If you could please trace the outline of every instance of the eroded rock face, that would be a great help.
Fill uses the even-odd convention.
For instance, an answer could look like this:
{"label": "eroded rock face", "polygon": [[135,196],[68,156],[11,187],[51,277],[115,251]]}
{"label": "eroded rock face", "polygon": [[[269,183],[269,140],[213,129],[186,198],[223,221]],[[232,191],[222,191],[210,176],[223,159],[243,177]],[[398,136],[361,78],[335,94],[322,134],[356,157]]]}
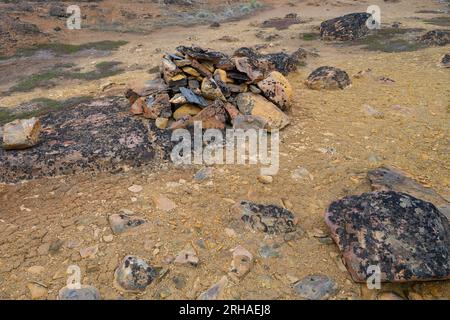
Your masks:
{"label": "eroded rock face", "polygon": [[346,72],[340,69],[334,67],[324,66],[313,71],[309,76],[305,83],[310,89],[317,90],[325,89],[330,90],[339,89],[343,89],[351,85],[351,82],[350,78]]}
{"label": "eroded rock face", "polygon": [[370,31],[365,22],[372,16],[367,13],[353,13],[322,22],[320,29],[321,38],[325,40],[333,40],[344,41],[355,40],[363,37],[367,35]]}
{"label": "eroded rock face", "polygon": [[423,35],[420,39],[420,43],[421,42],[429,46],[444,46],[448,44],[450,44],[450,31],[444,30],[432,30]]}
{"label": "eroded rock face", "polygon": [[273,205],[268,205],[258,204],[246,201],[241,201],[232,208],[232,213],[239,217],[250,228],[254,230],[270,234],[281,234],[295,232],[297,221],[294,215],[289,210]]}
{"label": "eroded rock face", "polygon": [[403,193],[389,191],[369,193],[358,196],[350,196],[332,203],[327,211],[325,220],[331,231],[331,235],[341,250],[345,264],[353,279],[357,282],[365,282],[372,272],[367,269],[371,266],[379,266],[381,270],[381,282],[388,282],[429,281],[450,279],[450,231],[447,219],[438,211],[434,205]]}
{"label": "eroded rock face", "polygon": [[32,118],[30,119],[18,119],[4,125],[3,130],[3,148],[7,150],[22,149],[26,149],[34,146],[38,143],[41,130],[41,124],[38,118]]}
{"label": "eroded rock face", "polygon": [[153,267],[148,265],[143,259],[133,256],[127,256],[118,267],[115,272],[114,279],[114,284],[119,290],[123,290],[129,292],[142,292],[155,280],[157,276],[157,272]]}
{"label": "eroded rock face", "polygon": [[109,98],[93,101],[88,104],[82,104],[49,114],[40,119],[43,129],[40,136],[41,143],[30,149],[6,151],[0,148],[0,182],[11,182],[48,176],[71,174],[89,171],[89,172],[119,170],[124,166],[130,166],[134,167],[152,163],[156,158],[160,160],[169,159],[173,144],[170,140],[170,133],[156,130],[153,123],[134,117],[130,114],[126,99],[118,98]]}

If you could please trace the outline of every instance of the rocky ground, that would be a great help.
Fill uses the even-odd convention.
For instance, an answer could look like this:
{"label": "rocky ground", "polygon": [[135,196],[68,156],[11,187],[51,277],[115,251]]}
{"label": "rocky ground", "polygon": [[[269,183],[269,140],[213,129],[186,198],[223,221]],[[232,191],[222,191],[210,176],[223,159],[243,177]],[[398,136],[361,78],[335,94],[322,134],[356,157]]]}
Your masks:
{"label": "rocky ground", "polygon": [[[324,218],[330,204],[344,197],[366,193],[380,188],[369,171],[383,166],[394,166],[406,172],[415,180],[389,185],[389,189],[432,202],[445,214],[449,198],[449,149],[450,75],[442,57],[449,52],[449,46],[434,46],[415,40],[430,30],[449,28],[449,7],[446,1],[311,1],[267,2],[265,8],[250,2],[231,1],[230,6],[241,9],[226,14],[213,3],[190,6],[151,2],[123,1],[120,6],[113,6],[113,1],[83,2],[81,6],[86,28],[79,31],[65,31],[63,14],[51,8],[56,2],[21,1],[17,4],[1,3],[2,13],[10,11],[21,18],[0,25],[2,58],[0,62],[0,125],[19,117],[43,116],[44,125],[54,117],[72,128],[80,128],[65,117],[84,100],[95,110],[103,105],[90,100],[118,99],[128,87],[141,87],[156,75],[162,54],[174,51],[177,46],[194,44],[231,54],[242,46],[257,48],[263,54],[283,51],[291,53],[302,47],[308,52],[306,63],[287,77],[294,89],[289,125],[281,133],[279,174],[268,180],[259,179],[259,166],[216,166],[197,175],[202,166],[176,167],[162,157],[151,157],[150,165],[136,167],[132,160],[103,172],[40,178],[42,171],[31,174],[39,179],[0,186],[0,297],[4,299],[55,299],[67,282],[67,269],[71,264],[80,266],[82,283],[97,288],[103,299],[196,299],[216,282],[223,291],[221,297],[231,299],[450,299],[450,286],[448,280],[383,285],[380,291],[368,290],[365,285],[356,283],[343,263],[350,261],[341,240],[331,233]],[[371,3],[382,7],[383,31],[354,42],[320,41],[318,27],[322,21],[353,12],[364,12]],[[241,200],[280,206],[284,225],[291,226],[290,210],[297,224],[293,232],[264,233],[264,228],[251,229],[235,215]],[[115,271],[128,255],[141,256],[152,268],[145,270],[145,279],[155,279],[144,291],[128,292],[117,280],[123,273]],[[346,71],[352,83],[343,90],[311,90],[309,75],[320,66],[332,66]],[[55,150],[78,150],[46,131],[55,142],[44,151],[38,160],[49,162]],[[431,207],[432,234],[445,235],[445,221]],[[81,112],[89,121],[81,130],[95,130],[97,118]],[[10,152],[7,166],[3,152],[0,173],[11,167]],[[122,120],[123,127],[136,130],[135,120]],[[101,156],[110,150],[96,141]],[[430,272],[425,276],[445,278],[447,270],[442,274]],[[295,12],[299,18],[274,20]],[[114,226],[124,222],[130,227],[118,231]],[[177,26],[180,17],[191,26]],[[131,260],[131,265],[142,266],[142,262]],[[412,223],[408,232],[418,231]],[[440,248],[449,250],[445,240]],[[413,201],[422,210],[426,205]],[[120,131],[111,136],[120,138]],[[146,159],[140,153],[135,158]]]}

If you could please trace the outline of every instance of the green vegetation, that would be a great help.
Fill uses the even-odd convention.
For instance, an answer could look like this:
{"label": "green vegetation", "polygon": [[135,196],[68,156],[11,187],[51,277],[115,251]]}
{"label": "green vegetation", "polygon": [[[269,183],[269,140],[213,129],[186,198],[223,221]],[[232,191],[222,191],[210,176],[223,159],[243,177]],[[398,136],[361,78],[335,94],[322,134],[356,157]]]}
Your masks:
{"label": "green vegetation", "polygon": [[[52,43],[45,44],[41,44],[28,48],[23,48],[18,50],[15,57],[28,57],[34,55],[37,51],[46,50],[51,52],[58,56],[74,54],[83,50],[87,50],[112,51],[116,50],[122,46],[127,44],[127,41],[101,41],[99,42],[94,42],[76,45],[72,44]],[[8,58],[4,56],[0,56],[0,60]]]}
{"label": "green vegetation", "polygon": [[[360,45],[370,51],[379,51],[391,53],[394,52],[406,52],[415,51],[425,47],[423,44],[419,43],[416,39],[419,32],[424,31],[421,29],[412,29],[390,28],[387,28],[378,30],[374,33],[362,39],[352,42],[353,45]],[[404,37],[401,35],[407,35]]]}
{"label": "green vegetation", "polygon": [[22,80],[14,86],[9,89],[8,93],[19,92],[27,92],[39,87],[45,87],[55,85],[55,80],[59,79],[63,80],[65,79],[72,80],[70,79],[86,80],[90,81],[112,76],[123,72],[123,70],[116,67],[122,63],[115,61],[99,62],[95,67],[95,70],[87,72],[76,72],[72,70],[67,70],[75,65],[69,64],[62,64],[55,66],[52,70],[48,70],[40,73],[34,74]]}
{"label": "green vegetation", "polygon": [[40,98],[34,99],[26,103],[26,105],[33,106],[30,111],[25,108],[18,107],[18,110],[13,110],[4,108],[0,108],[0,125],[10,122],[16,119],[25,119],[33,117],[38,117],[61,109],[70,107],[81,103],[86,102],[93,98],[89,96],[83,96],[79,97],[75,97],[64,101],[59,101],[51,99],[45,98]]}
{"label": "green vegetation", "polygon": [[450,17],[448,16],[439,16],[441,17],[436,17],[429,19],[423,21],[427,24],[429,24],[438,26],[449,27],[450,27]]}
{"label": "green vegetation", "polygon": [[303,33],[302,35],[301,33],[301,38],[306,41],[308,41],[317,40],[319,38],[319,34],[315,33]]}

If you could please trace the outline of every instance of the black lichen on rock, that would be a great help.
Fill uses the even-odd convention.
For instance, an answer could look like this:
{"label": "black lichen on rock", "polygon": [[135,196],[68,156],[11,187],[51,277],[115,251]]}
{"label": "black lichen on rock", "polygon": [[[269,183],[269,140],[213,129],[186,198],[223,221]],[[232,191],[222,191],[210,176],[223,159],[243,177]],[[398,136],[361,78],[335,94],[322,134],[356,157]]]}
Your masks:
{"label": "black lichen on rock", "polygon": [[325,220],[331,231],[331,235],[340,248],[348,270],[356,282],[365,282],[371,274],[367,269],[371,266],[379,266],[381,270],[381,282],[388,282],[429,281],[450,279],[450,231],[447,219],[434,205],[406,194],[390,191],[369,193],[358,196],[350,196],[334,202],[329,206]]}
{"label": "black lichen on rock", "polygon": [[353,13],[322,22],[320,29],[320,35],[323,40],[328,40],[349,41],[359,39],[369,34],[370,30],[366,24],[367,20],[372,16],[368,13]]}
{"label": "black lichen on rock", "polygon": [[170,133],[157,129],[153,123],[133,117],[128,111],[128,105],[125,99],[117,98],[107,98],[77,105],[43,116],[41,120],[43,130],[40,137],[40,144],[28,150],[14,151],[6,151],[0,148],[0,182],[13,183],[21,180],[78,173],[87,171],[92,172],[101,171],[120,170],[123,166],[136,167],[155,162],[155,160],[168,160],[173,144],[170,140]]}

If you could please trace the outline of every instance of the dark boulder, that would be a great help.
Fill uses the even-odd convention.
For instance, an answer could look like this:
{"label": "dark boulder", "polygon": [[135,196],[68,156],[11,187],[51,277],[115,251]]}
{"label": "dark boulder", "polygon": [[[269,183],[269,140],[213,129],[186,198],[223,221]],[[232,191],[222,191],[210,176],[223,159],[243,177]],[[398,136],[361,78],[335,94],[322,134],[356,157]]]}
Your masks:
{"label": "dark boulder", "polygon": [[329,90],[338,89],[343,89],[351,85],[351,81],[346,71],[333,67],[327,66],[323,66],[313,71],[309,76],[305,83],[310,89],[317,90],[325,89]]}
{"label": "dark boulder", "polygon": [[370,31],[366,24],[367,20],[372,16],[368,13],[353,13],[322,22],[320,29],[320,35],[323,40],[328,40],[349,41],[359,39],[367,35]]}
{"label": "dark boulder", "polygon": [[331,231],[331,235],[341,250],[345,264],[353,279],[357,282],[365,282],[371,274],[369,266],[377,266],[381,269],[380,282],[391,282],[428,281],[450,279],[450,231],[448,222],[445,216],[432,204],[403,193],[390,191],[369,193],[358,196],[350,196],[334,202],[329,206],[325,219]]}
{"label": "dark boulder", "polygon": [[40,137],[40,143],[31,149],[6,151],[0,148],[0,182],[13,182],[42,177],[88,172],[121,170],[124,166],[135,167],[154,163],[158,160],[168,160],[173,144],[170,140],[170,134],[156,128],[152,122],[134,117],[128,112],[129,107],[126,99],[116,98],[108,98],[81,104],[48,114],[41,118],[42,130]]}
{"label": "dark boulder", "polygon": [[450,31],[444,30],[432,30],[423,35],[419,40],[422,43],[429,46],[444,46],[448,44],[450,44]]}

